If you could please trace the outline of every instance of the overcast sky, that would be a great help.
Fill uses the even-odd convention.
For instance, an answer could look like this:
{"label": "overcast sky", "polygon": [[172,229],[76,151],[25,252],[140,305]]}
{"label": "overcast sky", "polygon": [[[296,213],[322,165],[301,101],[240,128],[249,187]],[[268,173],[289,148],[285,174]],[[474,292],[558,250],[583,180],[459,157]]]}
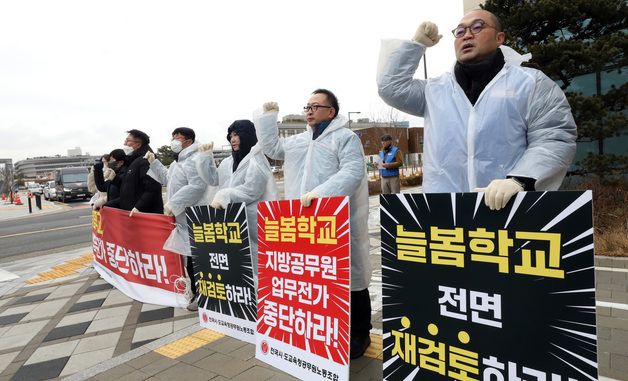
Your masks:
{"label": "overcast sky", "polygon": [[[428,76],[434,76],[451,69],[454,61],[453,38],[450,32],[462,16],[462,0],[431,2],[415,0],[367,1],[361,0],[271,1],[57,1],[3,1],[0,5],[0,157],[16,161],[37,156],[66,155],[68,148],[81,147],[84,153],[99,155],[121,146],[128,129],[136,128],[149,133],[153,149],[169,143],[171,130],[182,125],[193,128],[201,142],[214,141],[216,146],[226,145],[226,128],[236,119],[250,119],[266,100],[279,101],[280,115],[299,113],[314,88],[329,88],[339,96],[341,112],[360,111],[359,117],[384,118],[388,110],[377,94],[375,76],[380,43],[382,38],[411,38],[420,21],[431,20],[438,24],[444,37],[438,45],[428,51]],[[412,126],[421,125],[421,120],[403,114],[400,119],[410,120]],[[422,65],[416,76],[423,76]]]}

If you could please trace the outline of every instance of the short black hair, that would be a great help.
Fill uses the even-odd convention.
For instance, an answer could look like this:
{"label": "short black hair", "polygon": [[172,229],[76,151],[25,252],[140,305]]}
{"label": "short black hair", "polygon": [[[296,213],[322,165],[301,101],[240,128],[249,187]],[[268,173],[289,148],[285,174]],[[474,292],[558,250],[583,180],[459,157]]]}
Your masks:
{"label": "short black hair", "polygon": [[113,158],[117,161],[122,161],[123,163],[126,159],[126,155],[122,149],[115,149],[110,152],[109,156]]}
{"label": "short black hair", "polygon": [[176,135],[177,134],[183,135],[186,139],[191,139],[194,143],[195,139],[195,133],[193,129],[186,127],[178,127],[172,132],[172,136]]}
{"label": "short black hair", "polygon": [[384,134],[383,136],[382,134],[381,141],[392,141],[393,139],[391,135],[389,134]]}
{"label": "short black hair", "polygon": [[130,129],[132,130],[127,131],[127,133],[131,134],[134,138],[142,141],[142,145],[147,145],[150,143],[150,139],[148,135],[145,133],[139,130],[135,129]]}
{"label": "short black hair", "polygon": [[332,107],[333,107],[335,111],[334,118],[338,115],[339,111],[339,103],[337,98],[330,90],[324,89],[317,89],[312,92],[313,96],[315,94],[325,94],[331,106]]}

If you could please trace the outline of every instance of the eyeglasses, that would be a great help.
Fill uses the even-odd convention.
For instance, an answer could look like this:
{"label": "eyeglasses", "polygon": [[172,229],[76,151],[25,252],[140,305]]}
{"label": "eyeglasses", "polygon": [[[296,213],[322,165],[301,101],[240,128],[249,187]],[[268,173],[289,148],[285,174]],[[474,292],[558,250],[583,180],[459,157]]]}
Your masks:
{"label": "eyeglasses", "polygon": [[332,108],[331,106],[317,105],[305,105],[307,106],[303,107],[303,111],[306,113],[310,111],[311,110],[315,112],[320,108]]}
{"label": "eyeglasses", "polygon": [[125,143],[130,142],[138,143],[139,141],[135,139],[126,138],[125,141]]}
{"label": "eyeglasses", "polygon": [[496,29],[495,27],[487,24],[482,20],[476,20],[469,26],[463,26],[461,25],[452,30],[452,34],[453,34],[455,38],[461,38],[466,34],[467,28],[471,33],[472,35],[476,35],[486,28],[491,28]]}

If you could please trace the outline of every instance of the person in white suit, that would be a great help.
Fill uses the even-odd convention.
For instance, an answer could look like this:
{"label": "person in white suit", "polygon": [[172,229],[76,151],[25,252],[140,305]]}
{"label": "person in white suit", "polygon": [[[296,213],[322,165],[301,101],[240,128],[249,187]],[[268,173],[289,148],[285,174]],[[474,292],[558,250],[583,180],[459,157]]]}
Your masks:
{"label": "person in white suit", "polygon": [[228,204],[242,202],[246,204],[246,210],[254,279],[256,284],[258,269],[257,259],[258,255],[257,206],[258,202],[278,199],[277,187],[273,178],[270,165],[257,142],[257,137],[254,125],[250,120],[235,120],[228,129],[227,138],[232,148],[232,155],[222,160],[217,169],[213,160],[209,162],[204,158],[211,154],[211,147],[207,146],[201,147],[201,153],[197,159],[197,170],[207,185],[218,186],[218,190],[209,205],[214,208],[225,209]]}
{"label": "person in white suit", "polygon": [[164,205],[164,214],[176,217],[176,233],[178,237],[177,241],[182,255],[186,257],[186,266],[191,282],[191,290],[193,294],[193,299],[187,308],[192,311],[197,310],[197,293],[194,280],[194,269],[189,242],[185,208],[202,203],[208,187],[198,174],[194,159],[198,154],[199,144],[195,141],[196,137],[195,133],[191,128],[179,127],[173,131],[170,147],[175,155],[175,159],[167,169],[155,156],[153,152],[148,151],[144,157],[150,164],[150,170],[146,173],[167,188],[167,201]]}
{"label": "person in white suit", "polygon": [[420,25],[412,41],[386,40],[382,43],[377,79],[379,94],[383,100],[391,106],[409,114],[424,117],[424,167],[423,190],[427,193],[484,191],[485,204],[495,210],[503,208],[512,196],[521,191],[550,190],[558,189],[575,154],[576,126],[566,97],[558,85],[539,70],[520,66],[527,59],[504,45],[505,37],[500,20],[493,14],[484,10],[474,10],[467,13],[452,32],[455,38],[454,45],[457,61],[452,71],[426,80],[412,79],[425,50],[439,42],[438,26],[427,21]]}
{"label": "person in white suit", "polygon": [[304,206],[309,206],[314,198],[336,196],[349,196],[350,219],[351,275],[351,324],[350,355],[352,359],[362,356],[370,344],[371,314],[371,306],[368,288],[372,271],[369,259],[369,242],[367,221],[369,208],[367,177],[364,153],[359,137],[347,127],[348,119],[339,114],[339,104],[337,98],[330,90],[318,89],[313,92],[304,110],[307,122],[307,129],[303,133],[283,138],[279,137],[277,124],[278,106],[275,102],[264,103],[264,113],[254,120],[264,153],[270,158],[284,161],[284,182],[286,199],[301,199]]}

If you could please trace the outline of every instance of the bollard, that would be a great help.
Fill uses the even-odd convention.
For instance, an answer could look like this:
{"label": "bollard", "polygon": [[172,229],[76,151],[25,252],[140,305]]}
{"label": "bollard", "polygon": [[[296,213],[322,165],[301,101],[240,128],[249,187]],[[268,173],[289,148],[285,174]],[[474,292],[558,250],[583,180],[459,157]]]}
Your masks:
{"label": "bollard", "polygon": [[41,195],[39,194],[35,194],[35,203],[38,209],[41,210],[42,210],[42,206]]}
{"label": "bollard", "polygon": [[32,213],[32,202],[30,197],[27,197],[28,201],[28,205],[29,213]]}

